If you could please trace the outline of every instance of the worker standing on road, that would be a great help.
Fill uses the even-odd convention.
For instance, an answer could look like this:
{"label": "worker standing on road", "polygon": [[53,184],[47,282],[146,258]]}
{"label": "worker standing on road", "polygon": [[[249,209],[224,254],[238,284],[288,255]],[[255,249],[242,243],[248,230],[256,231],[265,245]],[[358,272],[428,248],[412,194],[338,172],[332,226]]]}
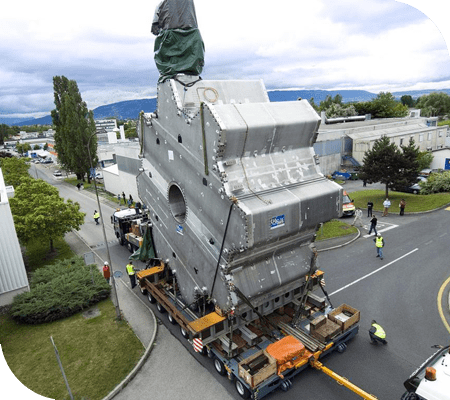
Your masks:
{"label": "worker standing on road", "polygon": [[355,212],[355,215],[354,220],[352,224],[355,227],[357,223],[361,228],[364,225],[362,221],[362,210],[359,208],[357,208]]}
{"label": "worker standing on road", "polygon": [[110,269],[109,264],[106,260],[104,263],[103,270],[103,275],[107,282],[110,283]]}
{"label": "worker standing on road", "polygon": [[128,275],[129,275],[131,286],[132,290],[136,285],[136,283],[135,270],[131,260],[128,265],[126,267]]}
{"label": "worker standing on road", "polygon": [[376,345],[379,342],[385,345],[388,342],[384,339],[386,338],[386,334],[383,328],[374,320],[372,320],[371,328],[369,329],[369,333],[371,341],[371,343]]}
{"label": "worker standing on road", "polygon": [[374,240],[377,250],[377,256],[375,257],[380,257],[381,260],[383,260],[383,252],[382,250],[384,246],[384,240],[380,233],[378,233],[376,238]]}
{"label": "worker standing on road", "polygon": [[376,216],[373,216],[370,222],[371,222],[371,224],[368,234],[370,235],[372,231],[373,230],[374,230],[374,234],[377,235],[376,224],[377,226],[377,220]]}
{"label": "worker standing on road", "polygon": [[100,215],[98,211],[96,210],[95,209],[93,217],[96,223],[96,225],[99,225],[99,221]]}
{"label": "worker standing on road", "polygon": [[371,217],[372,215],[373,206],[373,202],[369,200],[367,204],[367,213],[368,211],[367,217]]}
{"label": "worker standing on road", "polygon": [[402,198],[399,204],[400,210],[400,215],[402,216],[404,215],[404,211],[406,206],[406,202],[405,199]]}
{"label": "worker standing on road", "polygon": [[383,215],[382,215],[383,217],[388,215],[389,208],[391,205],[391,203],[389,199],[387,197],[386,199],[383,203],[384,211],[383,210]]}

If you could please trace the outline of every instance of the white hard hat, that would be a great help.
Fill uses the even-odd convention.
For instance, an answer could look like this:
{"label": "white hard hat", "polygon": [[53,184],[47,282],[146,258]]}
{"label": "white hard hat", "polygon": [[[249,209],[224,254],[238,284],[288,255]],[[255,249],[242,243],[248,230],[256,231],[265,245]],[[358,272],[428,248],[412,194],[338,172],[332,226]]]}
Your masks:
{"label": "white hard hat", "polygon": [[105,260],[104,265],[108,265],[110,264],[106,261]]}

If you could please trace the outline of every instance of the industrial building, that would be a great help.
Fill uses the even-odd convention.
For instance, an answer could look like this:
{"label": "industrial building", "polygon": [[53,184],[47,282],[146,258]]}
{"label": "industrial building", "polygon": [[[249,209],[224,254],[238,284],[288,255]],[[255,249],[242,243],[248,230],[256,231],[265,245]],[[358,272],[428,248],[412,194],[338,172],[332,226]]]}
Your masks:
{"label": "industrial building", "polygon": [[0,266],[0,306],[4,306],[11,303],[14,296],[30,289],[24,263],[11,212],[9,201],[9,197],[13,197],[14,191],[12,186],[6,186],[3,177],[2,170],[0,169]]}

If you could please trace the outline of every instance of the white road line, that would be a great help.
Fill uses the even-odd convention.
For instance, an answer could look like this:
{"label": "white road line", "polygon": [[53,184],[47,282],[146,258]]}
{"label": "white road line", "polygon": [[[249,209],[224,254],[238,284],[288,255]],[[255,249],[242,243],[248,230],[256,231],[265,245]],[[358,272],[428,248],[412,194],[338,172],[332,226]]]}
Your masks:
{"label": "white road line", "polygon": [[[385,231],[387,231],[395,228],[399,226],[397,225],[394,225],[387,227],[380,230],[381,229],[377,229],[377,233],[387,232]],[[375,235],[370,234],[372,235],[367,234],[362,237],[366,238],[370,237]]]}
{"label": "white road line", "polygon": [[368,274],[362,277],[343,287],[335,291],[328,296],[331,296],[355,284],[382,270],[394,263],[408,256],[417,251],[418,251],[418,248],[415,248],[415,249],[404,255],[375,270]]}

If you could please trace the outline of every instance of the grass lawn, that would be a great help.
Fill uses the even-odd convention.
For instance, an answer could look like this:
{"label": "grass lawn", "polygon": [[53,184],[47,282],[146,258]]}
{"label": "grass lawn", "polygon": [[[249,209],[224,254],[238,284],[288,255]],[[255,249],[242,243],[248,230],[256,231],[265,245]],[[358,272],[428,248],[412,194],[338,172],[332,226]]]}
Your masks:
{"label": "grass lawn", "polygon": [[328,222],[323,225],[323,229],[321,228],[318,230],[316,239],[317,241],[343,236],[349,235],[357,232],[357,228],[348,224],[353,221],[353,218],[349,218],[351,219],[333,220]]}
{"label": "grass lawn", "polygon": [[144,352],[142,344],[125,321],[116,322],[114,307],[110,299],[97,303],[100,315],[86,320],[81,313],[65,319],[48,324],[34,325],[18,324],[7,315],[0,315],[0,340],[5,358],[11,370],[22,383],[38,394],[54,399],[69,399],[62,375],[59,369],[50,337],[52,336],[58,350],[72,393],[76,399],[96,400],[104,398],[132,370]]}
{"label": "grass lawn", "polygon": [[[427,195],[417,195],[399,192],[389,191],[389,198],[391,202],[390,212],[395,213],[399,213],[399,203],[402,198],[405,198],[406,204],[405,213],[412,212],[421,212],[436,209],[450,203],[450,193],[439,193]],[[366,190],[364,191],[356,191],[349,194],[350,198],[353,199],[356,207],[367,208],[367,203],[370,199],[374,204],[374,210],[379,211],[383,211],[383,206],[382,204],[385,199],[385,190]]]}

